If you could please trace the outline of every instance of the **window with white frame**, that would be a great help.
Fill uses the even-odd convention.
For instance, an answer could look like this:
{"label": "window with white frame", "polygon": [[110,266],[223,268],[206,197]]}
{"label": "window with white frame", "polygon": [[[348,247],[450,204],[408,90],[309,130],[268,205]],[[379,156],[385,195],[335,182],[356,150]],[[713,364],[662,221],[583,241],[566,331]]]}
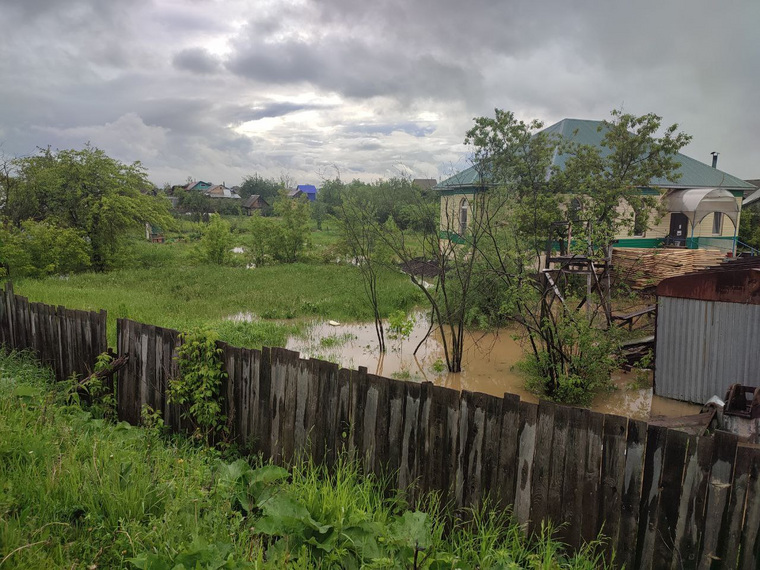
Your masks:
{"label": "window with white frame", "polygon": [[468,220],[469,206],[467,199],[463,198],[460,203],[459,212],[459,235],[464,237],[466,233],[467,229]]}

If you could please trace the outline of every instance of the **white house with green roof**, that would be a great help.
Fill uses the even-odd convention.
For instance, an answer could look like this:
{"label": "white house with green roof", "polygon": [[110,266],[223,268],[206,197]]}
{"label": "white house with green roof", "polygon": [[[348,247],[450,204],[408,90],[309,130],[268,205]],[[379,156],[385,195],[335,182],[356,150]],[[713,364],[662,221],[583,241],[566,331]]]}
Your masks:
{"label": "white house with green roof", "polygon": [[[664,179],[652,179],[649,187],[640,189],[642,193],[660,195],[667,212],[658,223],[653,223],[647,228],[637,228],[638,236],[632,233],[617,235],[616,247],[635,247],[652,248],[670,245],[692,249],[709,248],[735,252],[743,196],[745,191],[755,189],[752,185],[723,171],[679,153],[675,159],[681,166],[676,170],[681,176],[674,182]],[[473,166],[439,183],[436,187],[441,196],[441,237],[461,241],[471,214],[470,210],[475,194],[487,188],[477,168]],[[612,152],[601,144],[604,134],[600,128],[602,121],[564,119],[544,129],[544,133],[555,134],[569,141],[599,147],[603,155]],[[552,164],[562,169],[569,155],[555,153]]]}

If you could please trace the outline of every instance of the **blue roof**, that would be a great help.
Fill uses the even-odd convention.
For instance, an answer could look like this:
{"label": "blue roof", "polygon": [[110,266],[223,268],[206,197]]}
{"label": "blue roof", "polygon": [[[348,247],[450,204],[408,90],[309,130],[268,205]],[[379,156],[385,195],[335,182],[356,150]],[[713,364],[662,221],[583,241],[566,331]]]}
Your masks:
{"label": "blue roof", "polygon": [[315,186],[313,185],[297,185],[297,189],[305,193],[306,194],[316,194],[317,190]]}
{"label": "blue roof", "polygon": [[[675,170],[682,175],[677,181],[655,178],[650,181],[651,186],[673,188],[684,188],[717,187],[739,190],[752,189],[752,185],[738,178],[685,155],[678,153],[674,159],[681,165]],[[601,145],[605,132],[604,123],[600,121],[573,119],[564,119],[546,128],[543,132],[549,134],[556,134],[569,141],[599,147],[603,156],[609,155],[612,150]],[[475,185],[479,179],[478,172],[473,166],[439,183],[435,188],[441,190],[451,190]],[[553,159],[553,166],[564,167],[569,155],[556,153]]]}

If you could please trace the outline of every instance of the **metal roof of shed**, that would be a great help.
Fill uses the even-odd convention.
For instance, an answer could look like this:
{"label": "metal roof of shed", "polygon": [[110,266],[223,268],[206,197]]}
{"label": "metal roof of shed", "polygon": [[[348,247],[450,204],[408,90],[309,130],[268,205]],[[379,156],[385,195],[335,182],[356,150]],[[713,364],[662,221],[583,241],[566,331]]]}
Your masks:
{"label": "metal roof of shed", "polygon": [[674,277],[662,280],[655,291],[658,297],[671,297],[707,301],[760,305],[760,268],[708,271]]}

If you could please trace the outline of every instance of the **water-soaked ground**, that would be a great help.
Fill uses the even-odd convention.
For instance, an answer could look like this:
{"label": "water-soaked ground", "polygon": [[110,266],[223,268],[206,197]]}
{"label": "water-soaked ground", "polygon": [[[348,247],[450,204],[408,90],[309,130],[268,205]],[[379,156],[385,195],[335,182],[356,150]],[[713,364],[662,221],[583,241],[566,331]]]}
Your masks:
{"label": "water-soaked ground", "polygon": [[[366,366],[371,373],[383,376],[420,381],[430,381],[437,385],[486,393],[501,396],[506,392],[517,394],[525,401],[538,402],[537,397],[524,388],[524,378],[514,366],[523,357],[523,346],[512,331],[502,330],[495,333],[471,332],[466,335],[462,373],[452,374],[446,370],[443,347],[437,334],[431,335],[414,354],[415,349],[424,337],[429,325],[425,316],[418,312],[415,325],[408,339],[391,339],[386,336],[387,352],[383,357],[379,355],[376,335],[373,323],[331,325],[325,322],[318,322],[311,325],[304,336],[290,338],[286,348],[300,352],[303,356],[333,361],[348,369]],[[612,413],[646,420],[652,415],[676,416],[697,413],[699,406],[652,395],[651,378],[645,371],[628,373],[621,371],[613,375],[615,390],[596,396],[591,408],[604,413]]]}

